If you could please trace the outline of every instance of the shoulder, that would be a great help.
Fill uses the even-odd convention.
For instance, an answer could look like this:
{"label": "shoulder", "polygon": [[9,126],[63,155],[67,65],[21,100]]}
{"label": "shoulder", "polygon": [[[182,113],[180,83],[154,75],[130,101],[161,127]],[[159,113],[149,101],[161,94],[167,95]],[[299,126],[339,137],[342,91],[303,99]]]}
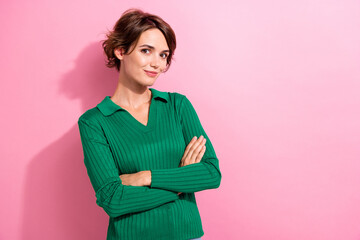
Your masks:
{"label": "shoulder", "polygon": [[176,109],[180,108],[184,101],[185,100],[187,100],[187,96],[185,94],[177,92],[168,92],[169,96],[169,99],[172,104]]}
{"label": "shoulder", "polygon": [[185,99],[185,95],[178,92],[165,91],[157,90],[159,89],[150,88],[153,93],[154,94],[156,99],[160,99],[165,102],[176,103],[177,103],[181,102],[184,97]]}
{"label": "shoulder", "polygon": [[169,94],[170,101],[174,108],[176,112],[180,115],[184,110],[193,109],[193,106],[187,95],[177,92],[168,92]]}
{"label": "shoulder", "polygon": [[188,97],[185,94],[177,92],[168,92],[170,100],[170,102],[172,102],[177,105],[181,105],[184,101],[189,101]]}
{"label": "shoulder", "polygon": [[99,107],[94,107],[87,110],[82,114],[80,115],[78,119],[78,123],[81,122],[100,122],[102,117],[102,114],[98,108]]}

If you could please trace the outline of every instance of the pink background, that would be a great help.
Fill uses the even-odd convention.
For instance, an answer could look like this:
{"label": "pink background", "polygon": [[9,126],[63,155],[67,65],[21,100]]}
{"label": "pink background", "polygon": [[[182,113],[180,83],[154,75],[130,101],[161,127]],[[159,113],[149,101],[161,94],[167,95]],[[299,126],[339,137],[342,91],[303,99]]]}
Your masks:
{"label": "pink background", "polygon": [[0,190],[0,239],[22,240],[49,239],[56,240],[105,239],[108,218],[104,211],[96,205],[94,193],[84,167],[82,151],[76,120],[85,110],[96,105],[106,94],[111,95],[116,87],[117,72],[105,67],[100,43],[107,29],[111,29],[123,11],[131,7],[139,7],[164,18],[176,31],[178,43],[173,64],[169,71],[160,77],[153,87],[165,91],[175,91],[187,95],[195,107],[204,127],[216,150],[223,176],[220,188],[196,193],[205,233],[203,239],[285,240],[360,240],[360,4],[359,0],[263,1],[105,1],[73,0],[57,1],[36,0],[32,1],[0,1],[1,47],[0,71],[1,133]]}

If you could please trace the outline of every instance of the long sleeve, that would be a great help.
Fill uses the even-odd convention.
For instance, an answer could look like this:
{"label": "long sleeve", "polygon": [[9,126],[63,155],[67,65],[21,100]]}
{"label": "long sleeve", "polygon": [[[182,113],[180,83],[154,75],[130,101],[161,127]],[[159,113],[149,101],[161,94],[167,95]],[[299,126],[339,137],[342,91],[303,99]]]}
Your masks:
{"label": "long sleeve", "polygon": [[202,159],[199,163],[192,164],[181,167],[169,169],[151,169],[152,178],[150,187],[178,192],[190,193],[204,190],[218,188],[222,177],[219,166],[219,162],[211,142],[204,130],[193,106],[186,96],[179,94],[182,98],[177,110],[176,110],[182,126],[183,134],[186,145],[188,145],[191,140],[194,136],[200,137],[201,134],[207,139],[206,144],[206,150]]}
{"label": "long sleeve", "polygon": [[176,192],[169,191],[161,189],[152,189],[146,186],[133,186],[123,185],[119,176],[119,173],[116,167],[109,144],[99,123],[80,117],[78,121],[78,125],[80,133],[84,156],[84,162],[92,185],[95,191],[97,205],[103,208],[106,213],[111,217],[117,217],[125,214],[138,212],[154,208],[168,202],[173,201],[179,198]]}

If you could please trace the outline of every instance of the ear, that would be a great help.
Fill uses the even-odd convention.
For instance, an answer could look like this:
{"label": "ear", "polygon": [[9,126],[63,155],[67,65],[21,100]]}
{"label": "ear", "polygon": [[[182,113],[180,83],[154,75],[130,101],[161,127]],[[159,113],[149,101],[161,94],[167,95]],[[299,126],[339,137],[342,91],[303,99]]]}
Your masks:
{"label": "ear", "polygon": [[123,48],[116,48],[114,51],[115,56],[120,60],[124,59],[123,58]]}

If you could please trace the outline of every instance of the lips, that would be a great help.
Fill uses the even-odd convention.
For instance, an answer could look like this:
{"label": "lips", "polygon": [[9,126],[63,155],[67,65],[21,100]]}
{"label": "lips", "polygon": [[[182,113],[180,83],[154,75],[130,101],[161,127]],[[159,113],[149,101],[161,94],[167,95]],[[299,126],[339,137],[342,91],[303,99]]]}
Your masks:
{"label": "lips", "polygon": [[158,73],[157,72],[144,70],[147,75],[148,76],[152,78],[156,78],[158,75]]}
{"label": "lips", "polygon": [[153,74],[157,74],[157,72],[150,71],[144,70],[146,72]]}

